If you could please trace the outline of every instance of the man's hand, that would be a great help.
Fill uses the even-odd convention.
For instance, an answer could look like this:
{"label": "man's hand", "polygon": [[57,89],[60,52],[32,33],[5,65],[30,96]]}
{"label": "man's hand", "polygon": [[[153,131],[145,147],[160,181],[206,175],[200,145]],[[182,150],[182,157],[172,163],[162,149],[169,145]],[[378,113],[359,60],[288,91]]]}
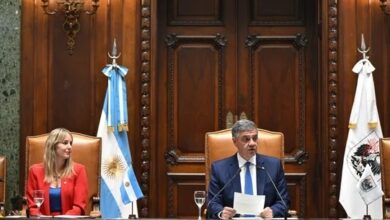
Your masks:
{"label": "man's hand", "polygon": [[260,217],[265,218],[271,218],[273,217],[273,213],[271,208],[267,207],[260,213]]}
{"label": "man's hand", "polygon": [[224,208],[221,213],[221,219],[229,219],[234,218],[232,217],[236,214],[236,210],[230,207],[224,207]]}

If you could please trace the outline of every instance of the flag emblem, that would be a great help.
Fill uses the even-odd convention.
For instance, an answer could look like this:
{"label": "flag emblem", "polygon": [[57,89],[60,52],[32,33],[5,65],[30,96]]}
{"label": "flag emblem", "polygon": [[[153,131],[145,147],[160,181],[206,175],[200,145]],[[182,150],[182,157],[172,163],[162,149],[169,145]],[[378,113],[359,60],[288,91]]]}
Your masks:
{"label": "flag emblem", "polygon": [[360,186],[361,191],[365,192],[369,192],[370,191],[376,187],[377,187],[377,183],[376,185],[375,181],[372,176],[368,176],[364,178],[361,183]]}
{"label": "flag emblem", "polygon": [[380,163],[379,142],[379,137],[374,130],[370,133],[358,143],[352,147],[346,159],[348,164],[349,169],[354,178],[358,180],[362,175],[367,164],[369,164],[376,181],[380,181],[381,177]]}
{"label": "flag emblem", "polygon": [[108,178],[113,179],[121,179],[123,176],[125,172],[126,168],[125,162],[122,161],[120,156],[119,155],[115,155],[111,157],[110,157],[103,161],[102,168],[103,172]]}

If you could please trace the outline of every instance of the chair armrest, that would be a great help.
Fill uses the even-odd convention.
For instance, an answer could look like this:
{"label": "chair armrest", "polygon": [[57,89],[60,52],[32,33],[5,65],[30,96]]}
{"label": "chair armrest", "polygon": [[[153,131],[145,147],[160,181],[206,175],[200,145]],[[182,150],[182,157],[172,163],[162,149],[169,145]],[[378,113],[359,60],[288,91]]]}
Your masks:
{"label": "chair armrest", "polygon": [[390,219],[390,197],[384,197],[384,202],[383,206],[384,210],[384,218],[388,219],[389,217]]}
{"label": "chair armrest", "polygon": [[298,218],[298,215],[296,210],[288,210],[288,217]]}
{"label": "chair armrest", "polygon": [[2,202],[0,202],[0,218],[2,218],[6,216],[5,209],[5,204]]}

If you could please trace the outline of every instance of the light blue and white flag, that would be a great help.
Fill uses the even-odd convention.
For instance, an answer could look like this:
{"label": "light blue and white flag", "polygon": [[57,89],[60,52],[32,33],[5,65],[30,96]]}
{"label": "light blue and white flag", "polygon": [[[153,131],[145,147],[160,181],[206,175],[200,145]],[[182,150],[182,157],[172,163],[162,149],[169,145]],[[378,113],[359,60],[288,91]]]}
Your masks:
{"label": "light blue and white flag", "polygon": [[101,176],[102,174],[100,200],[100,205],[101,213],[103,218],[128,218],[131,213],[138,217],[138,213],[136,200],[144,196],[140,188],[133,169],[127,133],[128,129],[127,122],[127,103],[126,86],[124,78],[127,73],[127,68],[120,66],[113,62],[113,64],[107,65],[102,71],[108,78],[108,86],[105,98],[103,109],[100,120],[97,136],[101,137],[102,141]]}

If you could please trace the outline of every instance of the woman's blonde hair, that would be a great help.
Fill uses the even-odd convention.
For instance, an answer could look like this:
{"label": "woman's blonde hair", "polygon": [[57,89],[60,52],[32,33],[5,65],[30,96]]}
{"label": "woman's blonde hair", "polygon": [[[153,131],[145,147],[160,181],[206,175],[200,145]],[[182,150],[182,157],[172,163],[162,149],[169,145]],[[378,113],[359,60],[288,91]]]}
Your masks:
{"label": "woman's blonde hair", "polygon": [[[50,183],[54,182],[57,178],[56,177],[57,173],[56,172],[56,150],[58,143],[62,143],[68,133],[71,137],[73,142],[73,137],[71,133],[67,129],[63,128],[57,128],[53,130],[52,130],[49,135],[46,141],[45,146],[43,162],[44,164],[45,176],[44,181]],[[66,159],[64,167],[63,172],[60,177],[67,176],[69,176],[73,174],[73,162],[71,158],[67,159]]]}

